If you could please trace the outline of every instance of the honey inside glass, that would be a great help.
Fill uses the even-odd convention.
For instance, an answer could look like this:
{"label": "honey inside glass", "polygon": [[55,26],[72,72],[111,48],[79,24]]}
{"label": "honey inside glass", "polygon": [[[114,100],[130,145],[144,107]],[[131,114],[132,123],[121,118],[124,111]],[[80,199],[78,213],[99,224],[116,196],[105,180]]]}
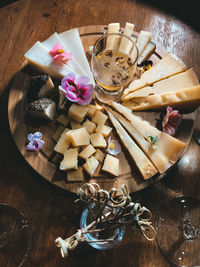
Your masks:
{"label": "honey inside glass", "polygon": [[130,82],[133,78],[136,71],[136,68],[138,56],[138,50],[136,45],[132,39],[125,35],[121,33],[115,33],[111,34],[105,34],[95,42],[93,50],[92,59],[92,63],[91,61],[93,75],[95,79],[96,83],[95,93],[97,98],[102,102],[106,103],[110,101],[119,101],[121,97],[123,90]]}

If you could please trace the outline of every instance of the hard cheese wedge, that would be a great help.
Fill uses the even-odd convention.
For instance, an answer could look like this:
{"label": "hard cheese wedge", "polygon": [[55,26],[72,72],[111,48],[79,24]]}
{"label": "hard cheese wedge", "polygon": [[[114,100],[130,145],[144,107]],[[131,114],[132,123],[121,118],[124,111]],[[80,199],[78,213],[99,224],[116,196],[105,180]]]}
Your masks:
{"label": "hard cheese wedge", "polygon": [[[70,52],[62,41],[58,34],[55,31],[55,33],[48,38],[48,39],[43,42],[43,46],[44,45],[48,48],[49,52],[57,43],[61,44],[63,48],[64,48],[66,52]],[[74,59],[74,55],[72,52],[72,59],[67,62],[66,64],[75,72],[77,76],[87,76],[87,72],[85,72],[83,68],[81,66],[78,60],[77,62],[75,58]]]}
{"label": "hard cheese wedge", "polygon": [[140,58],[140,56],[147,46],[150,41],[151,41],[152,35],[150,32],[144,31],[140,31],[137,41],[137,45],[139,56]]}
{"label": "hard cheese wedge", "polygon": [[155,94],[160,94],[173,91],[184,88],[191,87],[199,84],[199,82],[195,73],[193,69],[191,67],[191,69],[175,75],[168,78],[155,83],[151,86],[147,86],[127,95],[126,100],[132,99],[133,98],[144,97],[149,96]]}
{"label": "hard cheese wedge", "polygon": [[72,53],[74,58],[81,66],[87,73],[87,75],[90,79],[90,81],[93,85],[95,84],[94,81],[93,76],[91,72],[89,64],[87,59],[85,53],[80,36],[77,28],[63,32],[59,34],[60,39],[62,40],[66,48]]}
{"label": "hard cheese wedge", "polygon": [[[127,39],[128,38],[122,37],[120,44],[119,50],[126,54],[130,54],[129,53],[132,48],[132,42]],[[128,36],[130,39],[133,32],[134,28],[134,24],[133,24],[126,22],[125,28],[124,31],[124,35]]]}
{"label": "hard cheese wedge", "polygon": [[145,49],[143,51],[138,59],[138,62],[136,62],[140,65],[143,61],[147,60],[150,56],[155,50],[156,48],[156,44],[154,42],[150,41],[147,45]]}
{"label": "hard cheese wedge", "polygon": [[162,153],[168,160],[171,164],[175,163],[180,157],[182,155],[186,145],[185,143],[171,136],[166,133],[160,131],[156,128],[152,126],[148,122],[133,114],[131,110],[124,106],[115,102],[112,102],[111,105],[120,113],[127,118],[130,122],[145,139],[149,141],[149,140],[148,136],[157,137],[158,137],[159,140],[157,145],[159,149]]}
{"label": "hard cheese wedge", "polygon": [[133,138],[137,143],[143,151],[151,161],[160,173],[162,173],[166,171],[171,165],[168,160],[162,153],[159,149],[153,149],[152,145],[136,130],[133,125],[118,113],[110,109],[109,110],[123,126],[127,131]]}
{"label": "hard cheese wedge", "polygon": [[174,55],[170,53],[165,56],[153,67],[149,70],[143,73],[143,74],[140,79],[136,80],[134,80],[124,92],[122,99],[125,100],[127,95],[130,93],[135,91],[145,86],[150,85],[151,85],[156,82],[174,75],[181,72],[185,71],[187,69],[184,63]]}
{"label": "hard cheese wedge", "polygon": [[174,91],[174,92],[165,93],[161,94],[156,94],[145,97],[138,98],[136,99],[123,102],[123,104],[132,110],[139,110],[158,109],[162,109],[168,106],[174,107],[178,108],[182,110],[189,110],[187,111],[193,110],[199,106],[200,104],[200,85],[195,86],[187,88]]}
{"label": "hard cheese wedge", "polygon": [[[117,36],[110,36],[107,38],[106,45],[106,49],[109,50],[118,49],[119,47],[120,42],[120,38]],[[119,33],[120,25],[119,23],[110,23],[108,26],[108,34],[113,33]]]}
{"label": "hard cheese wedge", "polygon": [[115,128],[118,135],[125,147],[128,151],[131,156],[137,167],[144,179],[147,179],[151,177],[157,173],[157,171],[153,164],[151,162],[146,156],[143,152],[136,144],[128,134],[122,126],[109,110],[106,109],[107,112],[112,123]]}
{"label": "hard cheese wedge", "polygon": [[61,66],[60,67],[54,64],[52,64],[52,58],[49,52],[48,48],[38,41],[24,54],[25,57],[31,65],[39,71],[43,73],[49,74],[51,77],[60,78],[64,77],[65,76],[71,72],[73,72],[73,69],[72,69],[68,66],[64,64]]}

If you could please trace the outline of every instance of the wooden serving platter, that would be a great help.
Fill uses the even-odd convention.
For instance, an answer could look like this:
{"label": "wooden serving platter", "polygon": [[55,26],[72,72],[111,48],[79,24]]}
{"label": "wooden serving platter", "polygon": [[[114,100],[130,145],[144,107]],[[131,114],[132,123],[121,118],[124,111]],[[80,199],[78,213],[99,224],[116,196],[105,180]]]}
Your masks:
{"label": "wooden serving platter", "polygon": [[[68,182],[66,174],[61,172],[58,167],[59,165],[60,157],[53,150],[55,143],[52,138],[57,128],[55,121],[43,123],[32,123],[32,121],[27,120],[25,108],[27,104],[26,94],[29,82],[31,78],[37,74],[24,62],[24,67],[14,76],[11,86],[8,107],[8,114],[11,132],[14,140],[19,151],[22,155],[27,163],[40,175],[54,185],[66,190],[76,193],[78,187],[82,186],[82,182]],[[97,182],[103,189],[110,190],[112,187],[119,188],[121,184],[126,184],[130,192],[135,192],[141,190],[164,177],[166,173],[153,177],[146,181],[142,177],[127,153],[122,146],[122,151],[118,156],[120,163],[120,167],[119,176],[115,178],[111,177],[100,172],[95,175],[92,179],[87,178],[83,183],[88,182]],[[104,33],[104,26],[100,25],[98,26],[92,26],[80,27],[79,31],[84,48],[87,56],[90,46]],[[192,136],[195,119],[195,112],[187,114],[184,114],[182,122],[176,135],[177,138],[183,141],[188,145]],[[39,131],[43,134],[43,139],[45,142],[43,149],[38,152],[27,151],[26,147],[28,134],[36,132]],[[137,112],[140,116],[151,123],[155,127],[160,118],[160,112]],[[166,52],[163,48],[157,47],[155,52],[150,58],[154,64],[162,58]],[[168,173],[171,169],[173,166],[166,172]]]}

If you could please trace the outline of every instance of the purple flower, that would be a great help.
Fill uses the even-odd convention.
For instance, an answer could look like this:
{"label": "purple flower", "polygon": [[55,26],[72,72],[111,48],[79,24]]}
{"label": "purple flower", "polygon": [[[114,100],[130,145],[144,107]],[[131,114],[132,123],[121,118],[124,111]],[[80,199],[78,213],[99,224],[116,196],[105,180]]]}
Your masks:
{"label": "purple flower", "polygon": [[75,73],[70,73],[62,79],[61,84],[61,89],[65,94],[68,100],[75,102],[81,105],[86,105],[90,103],[92,99],[93,90],[93,86],[92,84],[88,84],[89,80],[89,78],[85,76],[83,76],[79,77],[76,81],[76,77]]}
{"label": "purple flower", "polygon": [[29,143],[26,148],[27,148],[27,150],[33,151],[37,151],[43,147],[44,143],[44,142],[42,139],[41,141],[42,135],[40,132],[35,132],[34,134],[30,133],[29,135],[28,133],[28,137]]}
{"label": "purple flower", "polygon": [[119,143],[115,140],[111,140],[111,137],[109,137],[108,142],[107,151],[109,154],[116,155],[120,153],[121,151],[121,147]]}
{"label": "purple flower", "polygon": [[173,136],[176,132],[178,127],[180,124],[182,119],[182,115],[180,114],[179,114],[178,110],[173,110],[169,105],[166,110],[166,114],[164,118],[163,119],[162,123],[163,131]]}

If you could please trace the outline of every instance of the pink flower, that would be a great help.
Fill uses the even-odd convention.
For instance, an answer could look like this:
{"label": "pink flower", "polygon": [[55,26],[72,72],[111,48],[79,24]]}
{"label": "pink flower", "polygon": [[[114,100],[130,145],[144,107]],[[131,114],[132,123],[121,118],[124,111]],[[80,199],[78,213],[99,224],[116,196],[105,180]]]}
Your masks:
{"label": "pink flower", "polygon": [[62,79],[61,84],[61,89],[65,94],[68,100],[75,102],[81,105],[85,105],[90,103],[92,99],[93,89],[93,85],[91,84],[86,84],[89,82],[89,78],[85,76],[83,76],[79,77],[76,81],[76,77],[75,73],[70,73]]}
{"label": "pink flower", "polygon": [[28,140],[30,141],[26,148],[27,148],[27,150],[33,151],[37,151],[43,147],[44,143],[44,142],[42,139],[41,141],[42,135],[40,132],[35,132],[34,134],[30,133],[29,135],[28,133]]}
{"label": "pink flower", "polygon": [[109,137],[108,142],[107,151],[109,154],[116,155],[120,153],[121,151],[121,147],[119,143],[115,140],[111,140],[111,137]]}
{"label": "pink flower", "polygon": [[65,63],[72,58],[72,54],[65,51],[63,47],[58,43],[50,50],[50,53],[53,59],[53,62],[59,65],[63,65],[61,64]]}
{"label": "pink flower", "polygon": [[163,131],[171,135],[175,135],[176,131],[177,131],[178,127],[180,124],[182,119],[182,115],[180,114],[179,114],[178,110],[173,110],[169,105],[166,110],[166,114],[164,118],[163,119],[162,123]]}

